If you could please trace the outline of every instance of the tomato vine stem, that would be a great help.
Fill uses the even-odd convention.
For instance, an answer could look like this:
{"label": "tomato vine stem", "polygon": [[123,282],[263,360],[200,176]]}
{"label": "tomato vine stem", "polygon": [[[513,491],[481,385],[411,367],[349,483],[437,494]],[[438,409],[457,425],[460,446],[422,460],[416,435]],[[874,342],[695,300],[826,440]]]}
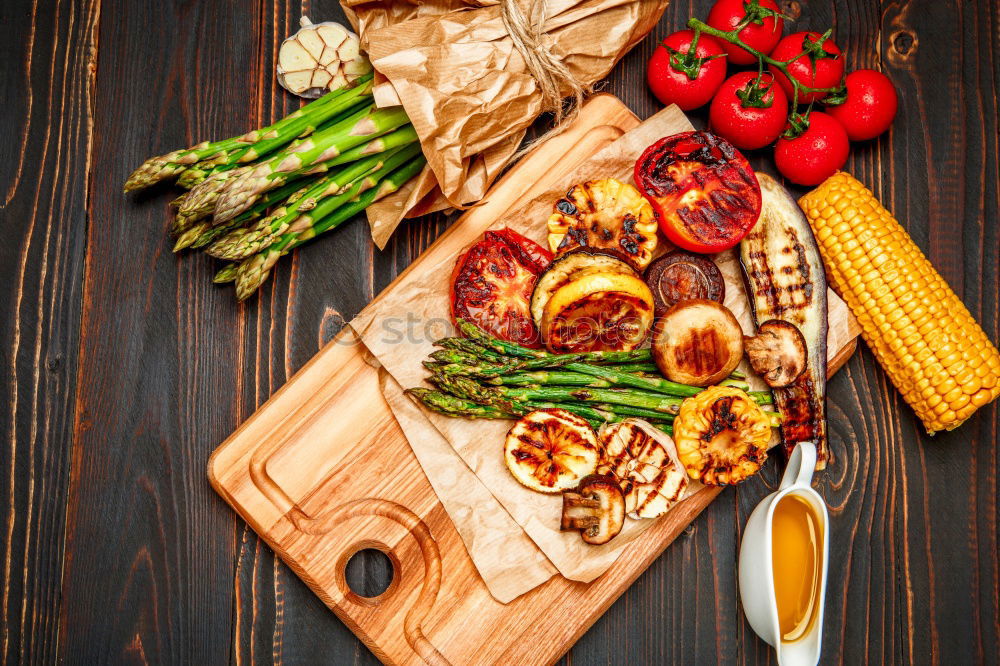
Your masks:
{"label": "tomato vine stem", "polygon": [[[746,26],[742,23],[738,24],[732,31],[722,31],[711,26],[692,16],[687,23],[688,27],[694,31],[694,36],[692,41],[696,43],[702,33],[712,36],[744,49],[757,58],[761,72],[764,63],[772,66],[784,74],[793,87],[793,93],[790,117],[789,138],[796,136],[805,130],[808,126],[808,117],[812,107],[811,102],[805,113],[798,113],[800,93],[829,93],[835,97],[843,95],[843,85],[833,88],[814,88],[801,83],[796,78],[792,76],[788,68],[789,64],[810,53],[809,48],[787,61],[779,61],[745,43],[739,36],[739,32]],[[822,37],[829,38],[829,32]]]}

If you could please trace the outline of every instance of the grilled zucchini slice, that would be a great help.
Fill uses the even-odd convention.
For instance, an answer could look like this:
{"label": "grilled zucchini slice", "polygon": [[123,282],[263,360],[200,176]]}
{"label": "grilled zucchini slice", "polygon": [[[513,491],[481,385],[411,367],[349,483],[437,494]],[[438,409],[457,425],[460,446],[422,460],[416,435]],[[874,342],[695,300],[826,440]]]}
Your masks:
{"label": "grilled zucchini slice", "polygon": [[546,303],[557,290],[579,276],[596,272],[632,275],[638,275],[627,261],[606,251],[582,248],[557,257],[536,282],[532,295],[530,307],[531,313],[536,325],[540,324]]}
{"label": "grilled zucchini slice", "polygon": [[586,420],[563,409],[544,409],[530,412],[521,418],[509,431],[505,442],[504,459],[508,469],[518,482],[533,490],[544,493],[557,493],[577,487],[583,478],[593,473],[599,461],[600,451],[595,433]]}

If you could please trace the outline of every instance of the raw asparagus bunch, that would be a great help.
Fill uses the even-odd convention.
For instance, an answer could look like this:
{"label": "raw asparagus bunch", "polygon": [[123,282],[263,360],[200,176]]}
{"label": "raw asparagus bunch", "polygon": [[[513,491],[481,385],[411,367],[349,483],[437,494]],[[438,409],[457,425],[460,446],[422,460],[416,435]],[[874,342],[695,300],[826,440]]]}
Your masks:
{"label": "raw asparagus bunch", "polygon": [[[579,415],[595,426],[632,417],[642,418],[670,433],[672,423],[684,399],[705,389],[668,381],[658,373],[648,350],[551,355],[544,351],[525,348],[490,336],[470,322],[461,319],[456,323],[464,337],[443,338],[434,343],[439,347],[424,364],[431,373],[429,380],[437,389],[413,388],[407,392],[431,410],[451,416],[471,418],[515,418],[534,409],[559,407]],[[722,383],[750,391],[744,376],[736,373]],[[748,392],[760,404],[772,404],[771,393],[766,392]]]}
{"label": "raw asparagus bunch", "polygon": [[378,109],[372,105],[334,125],[307,138],[226,182],[225,186],[220,192],[214,210],[215,223],[222,223],[231,219],[251,206],[263,194],[297,177],[325,172],[342,153],[390,131],[403,127],[410,121],[402,107]]}
{"label": "raw asparagus bunch", "polygon": [[270,275],[270,271],[277,259],[306,242],[332,229],[361,212],[377,200],[394,192],[421,171],[427,160],[421,155],[378,180],[368,176],[352,185],[346,193],[336,198],[336,208],[323,218],[314,214],[300,216],[285,232],[276,238],[264,249],[243,261],[236,270],[235,277],[237,296],[239,300],[244,300],[257,290]]}
{"label": "raw asparagus bunch", "polygon": [[370,96],[372,77],[371,73],[360,79],[353,89],[332,91],[267,127],[221,141],[203,142],[189,148],[150,158],[130,175],[124,186],[126,192],[144,188],[180,174],[189,168],[197,166],[202,172],[224,165],[251,162],[299,137],[309,134],[326,121],[350,106],[348,101]]}
{"label": "raw asparagus bunch", "polygon": [[402,108],[376,109],[373,103],[370,74],[360,78],[353,87],[333,91],[271,125],[237,137],[202,144],[149,159],[129,177],[124,189],[131,191],[173,178],[189,191],[171,203],[177,214],[170,228],[175,238],[174,251],[201,247],[211,256],[231,262],[219,271],[213,280],[218,283],[234,282],[241,301],[256,291],[267,278],[278,259],[307,241],[342,224],[380,198],[399,189],[426,165],[416,132]]}

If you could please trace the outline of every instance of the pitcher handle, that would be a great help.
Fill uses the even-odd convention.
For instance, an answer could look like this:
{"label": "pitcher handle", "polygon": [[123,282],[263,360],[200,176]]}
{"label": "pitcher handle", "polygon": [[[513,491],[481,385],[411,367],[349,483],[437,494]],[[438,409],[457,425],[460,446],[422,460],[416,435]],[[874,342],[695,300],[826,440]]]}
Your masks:
{"label": "pitcher handle", "polygon": [[816,447],[814,442],[808,441],[798,443],[793,450],[780,484],[779,489],[783,489],[793,486],[809,486],[816,466]]}

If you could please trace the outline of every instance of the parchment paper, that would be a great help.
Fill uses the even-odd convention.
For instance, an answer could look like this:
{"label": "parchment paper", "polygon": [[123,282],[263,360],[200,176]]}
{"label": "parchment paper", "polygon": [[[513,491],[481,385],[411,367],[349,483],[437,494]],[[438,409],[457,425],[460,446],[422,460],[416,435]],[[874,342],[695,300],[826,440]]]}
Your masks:
{"label": "parchment paper", "polygon": [[422,468],[430,471],[428,478],[436,494],[455,525],[472,560],[492,595],[502,603],[506,603],[548,580],[557,571],[529,538],[429,421],[421,408],[403,394],[403,388],[383,368],[380,372],[380,385],[389,405],[404,432]]}
{"label": "parchment paper", "polygon": [[[534,492],[519,484],[507,470],[502,460],[503,440],[512,422],[452,418],[425,411],[428,419],[564,577],[587,583],[606,571],[629,544],[654,522],[650,520],[628,520],[620,536],[602,547],[584,544],[578,534],[560,532],[561,497]],[[421,363],[433,349],[433,340],[453,333],[449,312],[448,281],[456,256],[447,256],[435,262],[422,263],[350,323],[369,349],[402,387],[422,386],[426,372]],[[634,161],[644,148],[661,137],[693,128],[675,106],[656,114],[581,165],[557,185],[519,209],[502,216],[493,227],[506,226],[544,244],[547,219],[556,200],[573,184],[595,178],[613,177],[631,183]],[[733,311],[747,335],[753,331],[752,319],[735,250],[715,257],[727,281],[725,305]],[[846,305],[830,291],[831,320],[846,315]],[[405,340],[395,334],[404,320],[415,322]],[[831,353],[838,351],[849,338],[831,339]],[[756,377],[749,378],[754,390],[763,390],[766,386]],[[670,248],[661,237],[661,252]],[[741,369],[750,374],[745,360]],[[776,432],[772,444],[779,440]]]}
{"label": "parchment paper", "polygon": [[[340,0],[347,16],[357,31],[377,73],[375,95],[379,106],[403,104],[420,138],[428,164],[415,185],[390,196],[367,209],[373,240],[381,249],[404,216],[409,217],[448,207],[465,207],[480,200],[516,152],[527,129],[544,108],[541,94],[501,19],[500,0],[443,0],[415,1]],[[577,80],[588,86],[605,77],[619,59],[653,28],[670,0],[548,0],[544,27],[544,46],[563,63]],[[526,14],[531,0],[519,0],[518,4]]]}

